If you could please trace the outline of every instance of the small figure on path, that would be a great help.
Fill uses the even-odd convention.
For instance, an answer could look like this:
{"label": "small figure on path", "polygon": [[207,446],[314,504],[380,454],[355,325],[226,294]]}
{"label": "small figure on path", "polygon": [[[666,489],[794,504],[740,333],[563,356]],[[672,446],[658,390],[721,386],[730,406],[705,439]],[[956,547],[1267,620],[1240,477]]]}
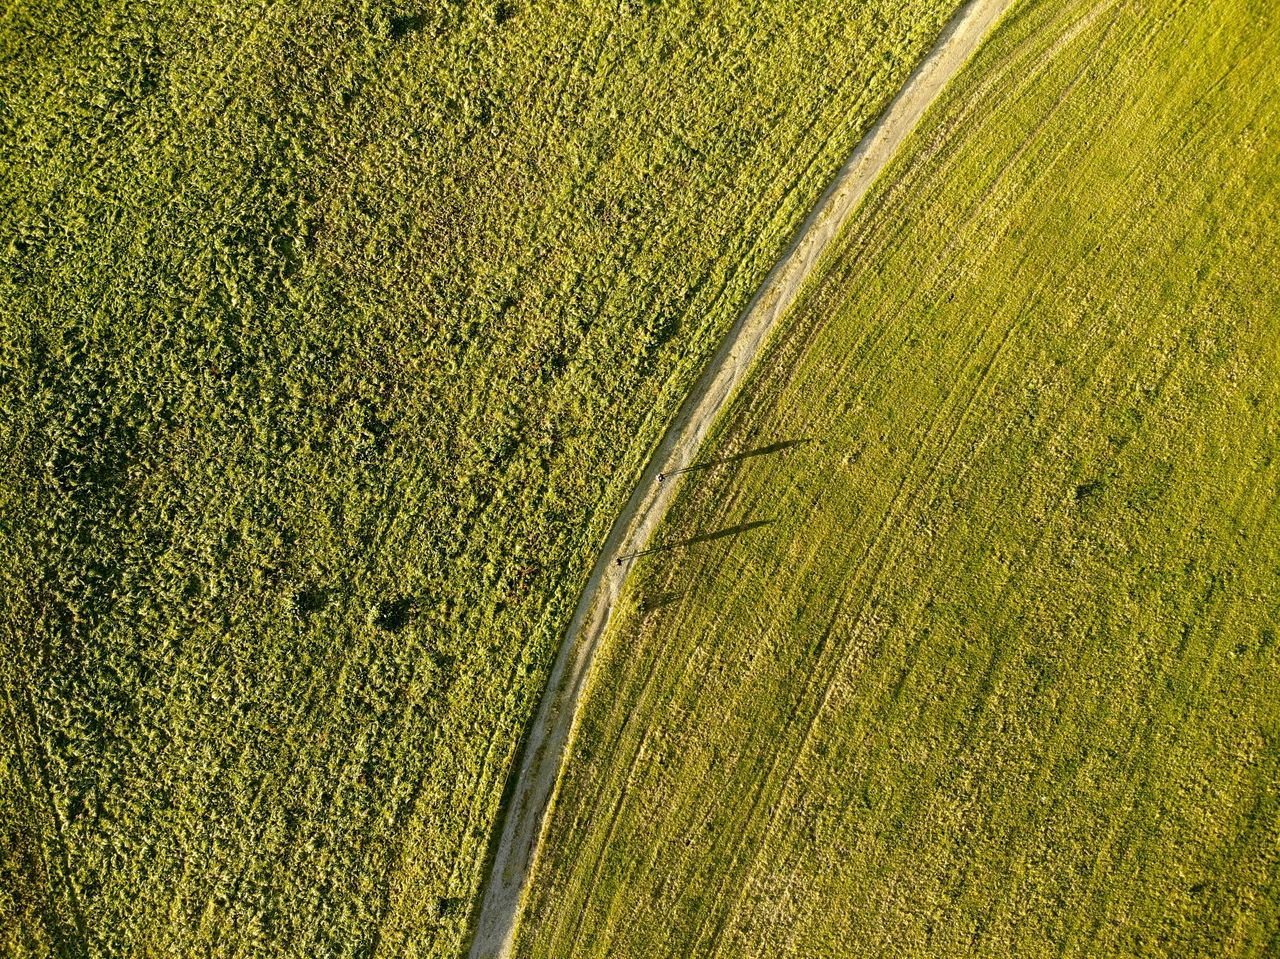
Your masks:
{"label": "small figure on path", "polygon": [[615,558],[615,566],[621,566],[623,562],[622,557],[620,556]]}
{"label": "small figure on path", "polygon": [[659,472],[657,478],[658,484],[662,484],[665,478],[665,472]]}

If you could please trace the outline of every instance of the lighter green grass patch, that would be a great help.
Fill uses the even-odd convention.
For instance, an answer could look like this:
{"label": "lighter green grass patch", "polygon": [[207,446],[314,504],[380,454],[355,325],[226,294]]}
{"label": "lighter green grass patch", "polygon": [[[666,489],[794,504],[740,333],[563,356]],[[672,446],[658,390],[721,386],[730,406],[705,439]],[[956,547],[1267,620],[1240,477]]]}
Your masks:
{"label": "lighter green grass patch", "polygon": [[[597,658],[517,949],[526,956],[1268,956],[1280,941],[1280,502],[1280,298],[1274,272],[1280,257],[1280,32],[1271,6],[1246,0],[1204,0],[1168,5],[1080,0],[1032,0],[1015,8],[888,172],[702,454],[711,467],[689,474],[657,545],[754,522],[744,534],[657,552],[641,561],[627,609]],[[803,441],[766,455],[729,458],[786,441]]]}

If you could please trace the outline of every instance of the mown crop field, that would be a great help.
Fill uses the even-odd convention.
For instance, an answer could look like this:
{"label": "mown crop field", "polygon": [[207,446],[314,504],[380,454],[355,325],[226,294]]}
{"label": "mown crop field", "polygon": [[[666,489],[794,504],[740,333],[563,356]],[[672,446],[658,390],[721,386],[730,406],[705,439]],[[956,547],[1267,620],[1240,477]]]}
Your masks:
{"label": "mown crop field", "polygon": [[869,197],[683,485],[653,552],[638,562],[623,610],[595,663],[520,931],[518,955],[535,957],[1018,956],[1270,956],[1280,950],[1280,121],[1280,21],[1263,0],[1028,0],[1013,9]]}
{"label": "mown crop field", "polygon": [[278,3],[15,0],[0,15],[0,950],[10,956],[458,956],[465,947],[506,777],[563,627],[611,521],[680,397],[831,176],[950,16],[955,0],[466,3],[324,0]]}

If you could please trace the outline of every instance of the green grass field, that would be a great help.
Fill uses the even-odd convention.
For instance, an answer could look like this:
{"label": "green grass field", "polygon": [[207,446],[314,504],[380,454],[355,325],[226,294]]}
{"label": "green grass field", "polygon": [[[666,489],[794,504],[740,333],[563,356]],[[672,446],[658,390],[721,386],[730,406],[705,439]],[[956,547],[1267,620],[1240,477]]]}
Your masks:
{"label": "green grass field", "polygon": [[529,899],[516,954],[529,957],[1028,956],[1265,956],[1280,953],[1280,113],[1280,21],[1264,0],[1030,0],[1018,6],[952,87],[875,190],[719,428],[630,584],[626,608],[598,655]]}
{"label": "green grass field", "polygon": [[9,956],[457,956],[465,946],[504,783],[566,621],[611,521],[679,399],[832,175],[955,8],[954,0],[474,3],[312,0],[272,3],[15,0],[0,13],[0,951]]}

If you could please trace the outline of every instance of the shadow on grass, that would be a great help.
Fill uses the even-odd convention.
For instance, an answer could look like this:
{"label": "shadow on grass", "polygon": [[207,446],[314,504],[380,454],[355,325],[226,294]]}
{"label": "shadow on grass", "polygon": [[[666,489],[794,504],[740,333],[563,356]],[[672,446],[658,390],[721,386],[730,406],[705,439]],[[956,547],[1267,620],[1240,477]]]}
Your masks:
{"label": "shadow on grass", "polygon": [[692,464],[686,467],[675,469],[663,475],[669,477],[735,463],[751,458],[777,453],[809,443],[811,439],[807,437],[781,441],[734,455]]}
{"label": "shadow on grass", "polygon": [[641,598],[640,605],[642,612],[650,612],[670,605],[680,598],[679,594],[673,591],[667,591],[658,593],[652,596],[645,596]]}
{"label": "shadow on grass", "polygon": [[620,556],[619,560],[624,561],[657,553],[666,552],[743,534],[752,530],[773,524],[776,520],[769,519],[742,523],[712,532],[701,534],[682,540],[661,544]]}

